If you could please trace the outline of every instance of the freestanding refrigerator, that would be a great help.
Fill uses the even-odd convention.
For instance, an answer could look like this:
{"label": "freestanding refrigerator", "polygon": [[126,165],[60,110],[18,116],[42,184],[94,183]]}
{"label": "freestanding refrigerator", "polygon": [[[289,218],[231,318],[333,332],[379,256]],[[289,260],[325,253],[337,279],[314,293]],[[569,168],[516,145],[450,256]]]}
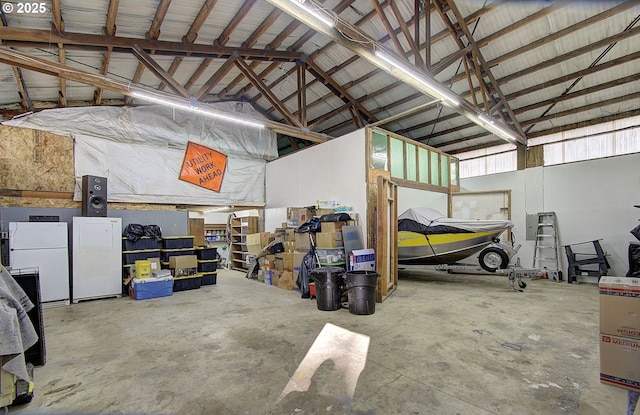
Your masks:
{"label": "freestanding refrigerator", "polygon": [[9,257],[11,269],[38,267],[41,296],[42,303],[64,302],[68,305],[70,300],[69,279],[68,234],[68,224],[64,222],[9,222]]}
{"label": "freestanding refrigerator", "polygon": [[73,303],[84,300],[108,297],[119,297],[122,293],[122,239],[121,218],[99,217],[73,217],[72,228],[72,254],[73,258],[72,297]]}

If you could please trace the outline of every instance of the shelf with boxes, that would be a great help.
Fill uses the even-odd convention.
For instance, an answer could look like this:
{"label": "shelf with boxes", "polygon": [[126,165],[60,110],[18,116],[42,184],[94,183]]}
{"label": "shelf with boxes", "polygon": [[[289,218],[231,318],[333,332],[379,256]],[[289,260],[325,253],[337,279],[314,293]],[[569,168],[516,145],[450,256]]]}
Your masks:
{"label": "shelf with boxes", "polygon": [[246,217],[237,217],[231,219],[231,236],[230,234],[231,245],[230,249],[231,255],[231,266],[233,270],[246,271],[248,267],[247,261],[247,257],[250,253],[247,247],[247,237],[258,232],[258,216],[248,216]]}
{"label": "shelf with boxes", "polygon": [[208,245],[226,243],[227,238],[226,231],[226,225],[214,224],[205,224],[205,240]]}
{"label": "shelf with boxes", "polygon": [[136,261],[148,260],[153,259],[160,260],[160,242],[157,238],[147,237],[146,236],[134,241],[130,240],[124,236],[122,239],[123,284],[126,292],[126,287],[134,276],[135,265]]}

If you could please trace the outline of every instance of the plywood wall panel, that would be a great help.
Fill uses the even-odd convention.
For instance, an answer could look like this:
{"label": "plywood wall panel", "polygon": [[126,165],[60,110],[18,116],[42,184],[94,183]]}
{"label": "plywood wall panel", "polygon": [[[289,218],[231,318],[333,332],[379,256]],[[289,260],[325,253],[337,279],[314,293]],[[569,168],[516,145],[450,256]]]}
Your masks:
{"label": "plywood wall panel", "polygon": [[61,192],[74,192],[73,138],[29,129],[4,126],[0,126],[0,189],[11,190]]}

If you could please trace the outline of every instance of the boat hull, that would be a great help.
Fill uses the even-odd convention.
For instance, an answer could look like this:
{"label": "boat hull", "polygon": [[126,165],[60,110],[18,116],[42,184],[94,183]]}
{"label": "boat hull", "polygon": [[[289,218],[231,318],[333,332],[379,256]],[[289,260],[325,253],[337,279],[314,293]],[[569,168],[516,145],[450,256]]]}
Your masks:
{"label": "boat hull", "polygon": [[403,231],[398,231],[398,264],[415,265],[422,264],[426,265],[451,264],[466,258],[480,251],[487,246],[505,230],[503,229],[490,231],[466,233],[452,233],[425,235],[417,232]]}

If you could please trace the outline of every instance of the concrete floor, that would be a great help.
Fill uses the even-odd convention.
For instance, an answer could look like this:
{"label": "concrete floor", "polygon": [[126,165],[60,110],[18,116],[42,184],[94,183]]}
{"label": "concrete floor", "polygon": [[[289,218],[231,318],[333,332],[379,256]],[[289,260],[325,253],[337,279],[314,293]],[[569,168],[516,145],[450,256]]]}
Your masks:
{"label": "concrete floor", "polygon": [[[301,299],[299,294],[245,279],[241,272],[219,270],[217,285],[176,293],[169,297],[140,301],[125,298],[90,301],[66,307],[45,309],[47,364],[35,370],[35,396],[30,404],[9,409],[10,414],[344,414],[626,414],[627,391],[599,384],[598,297],[596,285],[529,281],[525,292],[508,292],[506,277],[418,271],[402,272],[397,290],[370,315],[353,315],[347,310],[319,311],[314,300]],[[365,368],[357,378],[357,365],[342,359],[315,363],[317,371],[295,371],[327,323],[370,337]],[[295,372],[299,384],[312,376],[308,390],[291,392],[277,401]],[[348,392],[348,375],[355,373],[357,384],[352,398]],[[354,362],[367,351],[352,350],[347,354]],[[329,355],[346,350],[335,346]]]}

